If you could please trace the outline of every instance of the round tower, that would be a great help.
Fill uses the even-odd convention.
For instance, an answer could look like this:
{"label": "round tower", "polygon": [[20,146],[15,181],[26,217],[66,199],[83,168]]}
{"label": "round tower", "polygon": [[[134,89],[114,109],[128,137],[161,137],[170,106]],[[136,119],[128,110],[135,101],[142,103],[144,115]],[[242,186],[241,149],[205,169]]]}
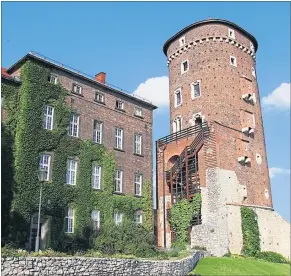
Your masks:
{"label": "round tower", "polygon": [[186,27],[166,41],[163,48],[169,69],[170,113],[170,123],[171,133],[180,131],[194,125],[206,121],[210,123],[213,122],[220,127],[216,134],[216,142],[220,149],[217,162],[219,168],[234,171],[240,184],[245,186],[246,192],[243,203],[252,205],[272,207],[272,203],[265,144],[258,86],[256,76],[256,53],[258,46],[256,39],[244,29],[229,21],[216,19],[211,19],[197,22]]}

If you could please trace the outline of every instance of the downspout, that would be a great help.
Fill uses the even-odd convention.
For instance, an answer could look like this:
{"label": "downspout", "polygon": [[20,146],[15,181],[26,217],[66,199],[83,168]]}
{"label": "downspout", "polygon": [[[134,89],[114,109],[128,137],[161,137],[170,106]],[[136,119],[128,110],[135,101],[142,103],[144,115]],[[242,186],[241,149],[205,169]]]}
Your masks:
{"label": "downspout", "polygon": [[166,211],[165,194],[165,167],[164,156],[164,152],[166,148],[165,146],[163,149],[163,218],[164,234],[164,248],[166,248]]}

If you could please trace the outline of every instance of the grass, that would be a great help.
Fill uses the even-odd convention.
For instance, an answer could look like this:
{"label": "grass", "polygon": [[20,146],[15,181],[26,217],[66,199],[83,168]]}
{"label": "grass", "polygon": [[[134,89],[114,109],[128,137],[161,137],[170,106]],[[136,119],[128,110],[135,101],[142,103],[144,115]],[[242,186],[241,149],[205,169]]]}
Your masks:
{"label": "grass", "polygon": [[282,264],[267,262],[259,260],[249,259],[240,259],[230,258],[222,257],[224,258],[206,257],[208,258],[201,259],[195,268],[190,274],[195,274],[203,276],[211,275],[220,276],[226,275],[230,276],[234,276],[267,275],[279,276],[290,275],[290,264]]}

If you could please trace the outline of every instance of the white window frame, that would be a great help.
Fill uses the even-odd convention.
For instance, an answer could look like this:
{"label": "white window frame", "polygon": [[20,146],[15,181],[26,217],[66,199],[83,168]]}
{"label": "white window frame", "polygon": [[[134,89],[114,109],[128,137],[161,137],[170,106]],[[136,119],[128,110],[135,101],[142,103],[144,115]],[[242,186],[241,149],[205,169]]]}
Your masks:
{"label": "white window frame", "polygon": [[[198,80],[191,83],[191,98],[194,99],[201,97],[201,80]],[[195,96],[195,91],[194,86],[198,84],[199,86],[199,90],[200,94],[199,96]]]}
{"label": "white window frame", "polygon": [[56,75],[52,74],[51,73],[49,82],[53,84],[57,84],[58,82],[58,77]]}
{"label": "white window frame", "polygon": [[39,168],[41,169],[45,169],[47,173],[46,172],[45,181],[50,181],[51,164],[51,155],[47,153],[44,153],[40,155],[40,161]]}
{"label": "white window frame", "polygon": [[[114,188],[115,192],[122,193],[123,191],[123,171],[118,169],[116,170],[115,171],[115,179]],[[119,189],[116,188],[119,186]]]}
{"label": "white window frame", "polygon": [[66,184],[69,185],[76,185],[77,174],[78,164],[77,160],[72,159],[68,159],[70,160],[67,160],[67,164],[66,179]]}
{"label": "white window frame", "polygon": [[[175,90],[174,95],[174,100],[175,108],[180,107],[178,106],[182,105],[182,90],[181,88],[177,88],[179,89]],[[177,96],[180,92],[180,102],[179,105],[177,101],[178,97]]]}
{"label": "white window frame", "polygon": [[116,109],[120,110],[124,110],[124,102],[123,102],[120,100],[116,100]]}
{"label": "white window frame", "polygon": [[252,42],[250,42],[250,49],[253,53],[255,51],[254,48],[254,46]]}
{"label": "white window frame", "polygon": [[256,78],[256,71],[254,67],[251,67],[252,76],[255,78]]}
{"label": "white window frame", "polygon": [[115,130],[115,148],[118,149],[123,150],[123,134],[124,130],[121,128],[116,127]]}
{"label": "white window frame", "polygon": [[114,213],[114,219],[115,225],[118,225],[122,223],[123,219],[123,214],[116,211]]}
{"label": "white window frame", "polygon": [[[189,60],[187,59],[188,60],[184,60],[181,64],[181,74],[183,74],[189,71]],[[184,63],[187,62],[188,66],[187,65],[187,70],[184,70]]]}
{"label": "white window frame", "polygon": [[139,117],[143,117],[143,109],[139,107],[135,107],[135,115]]}
{"label": "white window frame", "polygon": [[141,155],[142,153],[142,134],[134,134],[134,153],[137,154]]}
{"label": "white window frame", "polygon": [[228,35],[230,38],[235,39],[235,31],[232,29],[228,28]]}
{"label": "white window frame", "polygon": [[95,95],[95,101],[102,103],[104,103],[105,96],[103,96],[105,95],[99,92],[96,92]]}
{"label": "white window frame", "polygon": [[69,130],[69,136],[75,137],[79,137],[79,127],[80,115],[79,115],[75,113],[71,113],[70,117]]}
{"label": "white window frame", "polygon": [[101,189],[102,170],[102,167],[96,164],[95,163],[92,167],[92,188],[95,189]]}
{"label": "white window frame", "polygon": [[143,175],[138,173],[135,174],[134,185],[135,195],[140,196],[142,196],[142,191],[143,179]]}
{"label": "white window frame", "polygon": [[142,213],[137,212],[134,216],[135,222],[137,224],[142,224],[143,222],[143,217]]}
{"label": "white window frame", "polygon": [[44,129],[51,130],[53,130],[54,116],[54,107],[53,107],[49,105],[45,105],[44,112]]}
{"label": "white window frame", "polygon": [[[175,133],[182,130],[182,116],[178,116],[174,118],[173,123],[173,133]],[[180,122],[180,128],[178,131],[177,125],[177,121],[179,120]]]}
{"label": "white window frame", "polygon": [[73,83],[72,91],[77,94],[82,95],[82,86],[79,85],[75,83]]}
{"label": "white window frame", "polygon": [[[237,67],[237,61],[236,57],[232,56],[230,56],[229,62],[231,63],[229,64],[235,67]],[[232,63],[232,59],[234,59],[234,63]]]}
{"label": "white window frame", "polygon": [[68,207],[67,210],[66,217],[65,215],[66,225],[66,232],[64,233],[74,233],[74,209],[72,207]]}
{"label": "white window frame", "polygon": [[93,210],[91,213],[91,219],[94,232],[95,231],[99,230],[100,228],[100,211],[98,210]]}
{"label": "white window frame", "polygon": [[179,40],[179,43],[180,47],[184,46],[186,44],[186,40],[184,35],[183,38],[182,36]]}
{"label": "white window frame", "polygon": [[103,122],[102,122],[95,120],[94,119],[93,130],[93,142],[97,143],[98,144],[102,144],[103,140]]}

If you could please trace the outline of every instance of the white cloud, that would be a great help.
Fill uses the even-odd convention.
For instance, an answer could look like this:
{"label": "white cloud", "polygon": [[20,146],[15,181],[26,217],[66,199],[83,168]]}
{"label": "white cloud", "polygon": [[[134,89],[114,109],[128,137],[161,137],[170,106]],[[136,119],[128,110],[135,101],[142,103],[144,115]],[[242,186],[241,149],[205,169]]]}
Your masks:
{"label": "white cloud", "polygon": [[161,77],[156,77],[147,79],[145,82],[141,83],[133,93],[134,94],[152,102],[152,103],[160,108],[169,106],[169,80],[167,76],[163,76]]}
{"label": "white cloud", "polygon": [[272,167],[273,168],[269,168],[269,172],[270,178],[274,178],[276,175],[281,174],[290,174],[290,169],[286,169],[282,168]]}
{"label": "white cloud", "polygon": [[278,87],[271,93],[262,99],[263,105],[267,106],[273,109],[275,108],[280,109],[289,109],[290,107],[290,83],[283,83]]}

